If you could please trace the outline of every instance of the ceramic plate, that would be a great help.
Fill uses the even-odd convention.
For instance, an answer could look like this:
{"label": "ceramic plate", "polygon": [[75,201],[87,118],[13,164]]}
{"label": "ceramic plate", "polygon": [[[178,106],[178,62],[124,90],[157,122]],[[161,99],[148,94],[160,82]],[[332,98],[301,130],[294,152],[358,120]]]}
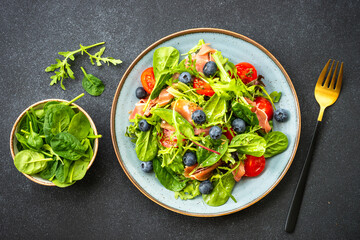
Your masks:
{"label": "ceramic plate", "polygon": [[[179,213],[192,216],[207,217],[225,215],[239,211],[257,202],[269,193],[282,179],[291,165],[298,145],[300,134],[300,110],[295,90],[291,81],[285,70],[272,54],[259,44],[249,38],[233,32],[217,29],[200,28],[182,31],[168,36],[151,45],[138,56],[126,71],[118,86],[113,102],[111,114],[111,131],[113,144],[119,163],[131,181],[142,193],[155,202],[168,209]],[[250,62],[255,66],[259,74],[263,75],[266,88],[269,93],[276,90],[282,92],[282,98],[275,106],[287,109],[290,113],[290,119],[285,123],[279,124],[274,120],[274,130],[284,132],[289,140],[289,145],[286,151],[266,161],[266,167],[262,174],[253,178],[244,178],[235,185],[232,193],[237,202],[230,199],[226,204],[218,207],[212,207],[205,204],[200,196],[192,200],[174,199],[174,193],[164,188],[156,178],[154,174],[144,174],[140,168],[140,163],[134,150],[135,146],[125,135],[126,128],[129,124],[128,117],[135,104],[138,100],[135,96],[135,89],[141,85],[140,78],[142,71],[151,66],[153,53],[156,48],[167,46],[172,46],[178,49],[181,53],[185,53],[198,43],[198,39],[204,39],[206,43],[211,43],[211,47],[217,49],[233,63],[244,62]]]}

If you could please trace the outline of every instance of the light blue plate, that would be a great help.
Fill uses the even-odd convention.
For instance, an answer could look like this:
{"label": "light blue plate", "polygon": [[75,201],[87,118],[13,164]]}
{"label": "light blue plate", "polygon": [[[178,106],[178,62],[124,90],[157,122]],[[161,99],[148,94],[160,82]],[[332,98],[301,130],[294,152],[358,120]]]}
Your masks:
{"label": "light blue plate", "polygon": [[[139,190],[153,201],[170,210],[187,215],[205,217],[225,215],[239,211],[257,202],[271,191],[280,181],[286,173],[292,162],[298,145],[300,133],[300,111],[296,93],[289,77],[278,61],[262,46],[250,39],[234,32],[218,29],[206,29],[191,29],[170,35],[154,43],[136,58],[124,75],[120,82],[114,98],[111,115],[111,131],[114,148],[120,163],[129,178]],[[186,201],[174,198],[174,193],[164,188],[156,178],[154,174],[144,174],[140,168],[140,163],[134,150],[135,146],[125,135],[126,127],[130,124],[128,120],[129,112],[133,109],[135,104],[138,100],[135,96],[135,89],[141,85],[140,78],[142,71],[151,66],[153,53],[156,48],[167,46],[172,46],[178,49],[181,53],[185,53],[195,45],[199,39],[204,39],[206,43],[211,43],[211,47],[217,49],[233,63],[244,62],[252,63],[260,74],[265,77],[264,82],[269,93],[273,91],[282,91],[281,101],[275,106],[287,109],[291,115],[287,123],[278,123],[274,120],[274,130],[284,132],[289,140],[289,146],[285,152],[267,160],[264,172],[257,177],[251,178],[244,177],[235,187],[232,193],[237,202],[230,199],[226,204],[218,207],[212,207],[205,204],[201,197]]]}

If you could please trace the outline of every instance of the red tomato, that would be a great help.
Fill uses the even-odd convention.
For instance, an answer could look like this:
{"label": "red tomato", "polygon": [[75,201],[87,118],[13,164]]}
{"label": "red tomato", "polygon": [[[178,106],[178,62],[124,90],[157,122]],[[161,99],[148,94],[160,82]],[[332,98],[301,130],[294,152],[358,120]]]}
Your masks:
{"label": "red tomato", "polygon": [[243,63],[239,63],[236,65],[237,71],[238,76],[240,77],[244,84],[246,84],[256,79],[257,79],[257,71],[253,65],[249,63],[245,62],[241,62]]}
{"label": "red tomato", "polygon": [[270,101],[263,97],[258,97],[253,101],[255,102],[257,107],[265,112],[268,118],[268,120],[271,120],[273,117],[273,109],[272,105]]}
{"label": "red tomato", "polygon": [[154,76],[153,67],[151,67],[146,69],[145,69],[141,75],[141,82],[146,92],[150,94],[152,91],[155,85],[156,81]]}
{"label": "red tomato", "polygon": [[247,159],[246,158],[244,162],[245,166],[245,175],[243,175],[249,177],[253,177],[257,176],[264,170],[265,166],[265,160],[264,156],[260,157],[250,156],[252,155],[246,155]]}
{"label": "red tomato", "polygon": [[173,147],[177,147],[177,140],[176,136],[172,136],[173,133],[174,132],[166,129],[163,130],[163,135],[161,139],[160,138],[160,142],[164,147],[168,148]]}
{"label": "red tomato", "polygon": [[197,78],[195,78],[193,82],[193,88],[198,89],[195,91],[199,94],[204,95],[212,97],[215,93],[209,84],[204,81]]}
{"label": "red tomato", "polygon": [[[234,135],[235,137],[235,133],[233,129],[231,128],[229,129],[226,127],[223,129],[227,131],[222,133],[229,139],[230,143],[233,138]],[[231,130],[232,134],[230,132]]]}

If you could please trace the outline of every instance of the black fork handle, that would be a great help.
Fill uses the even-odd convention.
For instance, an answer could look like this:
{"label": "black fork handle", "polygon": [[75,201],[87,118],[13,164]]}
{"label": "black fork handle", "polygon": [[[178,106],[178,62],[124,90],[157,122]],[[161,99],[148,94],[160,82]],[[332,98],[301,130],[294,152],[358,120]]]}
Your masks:
{"label": "black fork handle", "polygon": [[319,127],[321,122],[319,121],[318,120],[313,134],[312,140],[307,154],[307,157],[304,163],[300,177],[298,181],[297,185],[290,207],[285,225],[285,231],[289,233],[293,232],[295,228],[298,216],[302,201],[308,175],[312,160],[313,152],[316,141],[316,138]]}

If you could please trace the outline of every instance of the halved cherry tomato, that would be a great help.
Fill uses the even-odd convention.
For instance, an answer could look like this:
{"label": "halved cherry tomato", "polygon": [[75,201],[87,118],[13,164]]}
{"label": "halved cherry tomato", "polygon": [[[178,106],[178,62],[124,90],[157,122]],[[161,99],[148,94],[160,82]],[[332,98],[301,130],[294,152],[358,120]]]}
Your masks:
{"label": "halved cherry tomato", "polygon": [[204,95],[212,97],[215,93],[209,84],[206,82],[197,78],[195,78],[193,82],[193,88],[198,89],[195,91],[199,94]]}
{"label": "halved cherry tomato", "polygon": [[271,120],[273,117],[273,109],[272,105],[270,101],[263,97],[258,97],[253,101],[255,102],[257,107],[265,112],[268,118],[268,120]]}
{"label": "halved cherry tomato", "polygon": [[[234,135],[235,137],[235,133],[233,129],[231,128],[229,129],[226,127],[223,129],[227,131],[222,133],[229,139],[230,143],[233,138]],[[230,132],[231,130],[232,134]]]}
{"label": "halved cherry tomato", "polygon": [[265,160],[264,156],[258,157],[253,156],[249,155],[246,155],[247,159],[245,159],[244,163],[245,171],[245,175],[243,175],[249,177],[253,177],[257,176],[264,170],[265,166]]}
{"label": "halved cherry tomato", "polygon": [[151,67],[146,69],[145,69],[141,75],[141,82],[146,92],[150,94],[152,91],[155,85],[156,81],[154,76],[153,67]]}
{"label": "halved cherry tomato", "polygon": [[177,140],[176,136],[172,136],[172,135],[174,132],[170,130],[166,129],[163,130],[163,135],[161,139],[160,138],[160,142],[164,147],[168,148],[173,147],[177,147]]}
{"label": "halved cherry tomato", "polygon": [[249,63],[245,62],[241,62],[236,65],[237,71],[238,76],[240,77],[244,84],[246,84],[256,79],[257,79],[257,71],[253,65]]}

